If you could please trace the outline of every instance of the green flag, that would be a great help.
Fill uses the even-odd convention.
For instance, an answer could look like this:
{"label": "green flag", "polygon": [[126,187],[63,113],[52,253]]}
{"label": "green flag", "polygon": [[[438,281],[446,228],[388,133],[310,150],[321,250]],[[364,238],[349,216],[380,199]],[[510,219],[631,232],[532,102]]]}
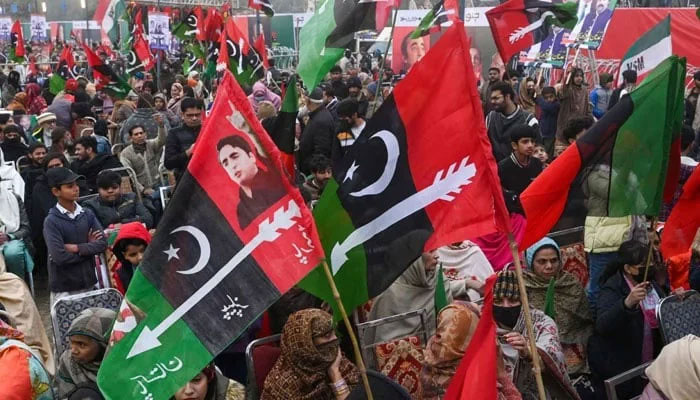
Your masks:
{"label": "green flag", "polygon": [[448,305],[448,303],[445,288],[443,270],[442,264],[441,262],[437,274],[438,274],[435,292],[435,297],[434,301],[435,305],[435,312],[436,320],[440,310],[441,310]]}
{"label": "green flag", "polygon": [[426,15],[420,22],[417,28],[411,33],[411,39],[415,39],[429,34],[435,31],[439,31],[441,24],[447,21],[447,17],[444,14],[444,0],[440,0]]}
{"label": "green flag", "polygon": [[120,23],[126,13],[126,7],[123,0],[111,0],[106,14],[102,22],[102,28],[104,32],[106,32],[110,40],[115,46],[118,45],[120,30]]}
{"label": "green flag", "polygon": [[546,293],[545,298],[544,313],[553,319],[557,318],[556,317],[555,300],[555,279],[553,276],[550,280]]}
{"label": "green flag", "polygon": [[58,73],[54,73],[49,80],[49,90],[51,94],[55,95],[62,91],[63,90],[65,86],[66,80],[61,77]]}

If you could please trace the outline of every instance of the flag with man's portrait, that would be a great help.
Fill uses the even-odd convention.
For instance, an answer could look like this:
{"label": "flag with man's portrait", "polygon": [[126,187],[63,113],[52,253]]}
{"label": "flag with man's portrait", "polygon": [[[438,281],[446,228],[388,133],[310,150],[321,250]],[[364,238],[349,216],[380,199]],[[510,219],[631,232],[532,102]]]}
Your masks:
{"label": "flag with man's portrait", "polygon": [[201,130],[186,172],[180,180],[156,233],[132,279],[113,330],[113,338],[122,338],[111,345],[98,373],[98,384],[106,400],[137,399],[167,400],[225,349],[276,300],[319,263],[323,255],[312,218],[297,188],[283,175],[279,152],[260,124],[246,96],[231,73],[225,72],[211,113]]}

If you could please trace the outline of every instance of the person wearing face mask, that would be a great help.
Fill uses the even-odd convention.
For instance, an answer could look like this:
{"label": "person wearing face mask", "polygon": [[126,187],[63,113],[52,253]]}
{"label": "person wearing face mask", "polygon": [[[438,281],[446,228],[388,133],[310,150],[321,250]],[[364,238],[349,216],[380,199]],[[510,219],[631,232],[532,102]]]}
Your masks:
{"label": "person wearing face mask", "polygon": [[523,110],[530,113],[534,115],[536,111],[535,90],[535,79],[528,77],[519,85],[519,95],[518,97],[519,103]]}
{"label": "person wearing face mask", "polygon": [[334,399],[341,400],[347,398],[354,387],[360,385],[360,375],[357,368],[342,354],[339,345],[339,340],[335,334],[331,315],[319,309],[310,308],[296,312],[290,316],[284,326],[281,339],[281,354],[265,380],[260,400],[317,399]]}
{"label": "person wearing face mask", "polygon": [[[560,340],[566,360],[568,373],[572,380],[590,372],[585,358],[587,342],[593,331],[593,320],[582,284],[573,274],[563,270],[563,266],[559,246],[552,238],[545,237],[527,249],[526,254],[528,268],[524,273],[524,280],[531,306],[546,313],[555,320],[559,332]],[[553,305],[552,309],[547,309],[547,297],[550,290],[550,284],[553,289]]]}
{"label": "person wearing face mask", "polygon": [[22,141],[22,130],[20,126],[16,125],[8,125],[3,129],[4,139],[0,145],[3,152],[5,161],[16,161],[21,157],[28,155],[28,148]]}
{"label": "person wearing face mask", "polygon": [[[608,264],[600,279],[600,290],[597,301],[595,331],[589,342],[588,354],[590,366],[597,384],[601,389],[604,380],[651,360],[657,356],[663,345],[655,310],[660,301],[666,294],[662,288],[652,280],[655,272],[650,268],[645,280],[645,264],[649,249],[646,245],[634,240],[629,240],[621,244],[614,259]],[[617,398],[630,398],[640,394],[643,388],[642,378],[637,378],[617,386]]]}
{"label": "person wearing face mask", "polygon": [[[494,285],[493,304],[493,317],[497,325],[496,335],[502,351],[506,372],[522,395],[522,399],[539,399],[535,376],[532,369],[532,356],[525,322],[524,311],[521,304],[516,275],[514,271],[505,269],[499,272]],[[571,384],[568,374],[564,355],[561,346],[557,327],[554,321],[541,311],[531,307],[529,311],[532,321],[538,355],[542,367],[542,375],[544,382],[544,388],[548,399],[579,399],[578,394]]]}
{"label": "person wearing face mask", "polygon": [[268,101],[272,103],[275,107],[275,108],[278,113],[281,108],[281,100],[280,96],[274,93],[268,89],[262,81],[258,81],[253,85],[253,89],[252,94],[248,96],[248,100],[256,113],[258,110],[258,105],[263,101]]}

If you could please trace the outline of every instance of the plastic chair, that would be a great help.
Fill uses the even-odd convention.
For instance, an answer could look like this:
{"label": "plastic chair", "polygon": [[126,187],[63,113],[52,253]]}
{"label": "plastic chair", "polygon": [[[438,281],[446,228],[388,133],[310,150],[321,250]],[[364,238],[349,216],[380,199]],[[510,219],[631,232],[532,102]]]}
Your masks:
{"label": "plastic chair", "polygon": [[666,344],[670,343],[683,337],[689,334],[700,336],[700,293],[694,290],[690,290],[680,295],[675,295],[664,298],[657,307],[656,312],[663,337]]}
{"label": "plastic chair", "polygon": [[51,307],[51,316],[53,331],[55,353],[57,361],[65,349],[69,347],[69,342],[66,335],[73,320],[85,309],[95,307],[111,309],[118,312],[122,299],[122,295],[115,289],[110,288],[108,289],[100,289],[88,292],[64,297],[56,301]]}
{"label": "plastic chair", "polygon": [[15,164],[17,171],[21,173],[24,168],[28,167],[31,163],[27,156],[21,156],[16,160]]}
{"label": "plastic chair", "polygon": [[245,351],[247,372],[246,398],[255,400],[259,399],[265,380],[281,353],[281,351],[278,343],[281,339],[281,334],[274,335],[254,340],[247,346]]}
{"label": "plastic chair", "polygon": [[167,204],[170,200],[174,189],[174,185],[169,185],[171,186],[162,186],[159,188],[160,192],[160,197],[162,208],[164,211],[165,209]]}
{"label": "plastic chair", "polygon": [[120,156],[119,155],[124,148],[126,146],[122,143],[118,143],[111,146],[111,153],[116,156]]}
{"label": "plastic chair", "polygon": [[[624,372],[615,376],[604,381],[605,388],[608,400],[618,400],[618,398],[616,390],[616,386],[631,380],[637,377],[643,376],[645,369],[652,363],[651,361],[641,365]],[[633,400],[639,398],[639,396],[629,400]]]}
{"label": "plastic chair", "polygon": [[[137,175],[133,169],[129,167],[121,167],[117,168],[113,168],[102,170],[98,175],[103,173],[107,171],[120,173],[123,177],[122,182],[121,188],[123,193],[127,193],[131,192],[136,193],[138,200],[142,202],[142,197],[140,191],[133,189],[139,186],[138,185]],[[124,171],[126,174],[126,176],[123,175]]]}

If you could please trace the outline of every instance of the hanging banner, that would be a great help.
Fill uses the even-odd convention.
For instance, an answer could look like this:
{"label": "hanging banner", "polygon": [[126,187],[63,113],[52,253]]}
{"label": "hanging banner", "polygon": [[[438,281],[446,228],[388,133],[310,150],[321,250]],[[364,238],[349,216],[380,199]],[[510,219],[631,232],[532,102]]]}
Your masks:
{"label": "hanging banner", "polygon": [[148,14],[148,32],[150,47],[154,49],[163,50],[168,50],[172,41],[168,14],[152,12]]}
{"label": "hanging banner", "polygon": [[577,10],[578,21],[571,33],[566,39],[564,43],[569,47],[582,48],[593,50],[597,50],[601,44],[614,10],[617,4],[617,0],[581,0],[578,5],[578,12]]}
{"label": "hanging banner", "polygon": [[5,41],[9,41],[10,39],[10,35],[12,24],[12,19],[8,17],[0,17],[0,40]]}
{"label": "hanging banner", "polygon": [[521,52],[518,61],[528,66],[537,66],[553,68],[563,68],[565,63],[568,48],[565,43],[571,33],[570,30],[557,26],[553,26],[551,34],[546,37],[543,41],[532,46],[526,51]]}
{"label": "hanging banner", "polygon": [[30,22],[31,29],[31,33],[30,40],[34,42],[43,42],[48,40],[47,32],[48,26],[45,16],[41,15],[31,15]]}

